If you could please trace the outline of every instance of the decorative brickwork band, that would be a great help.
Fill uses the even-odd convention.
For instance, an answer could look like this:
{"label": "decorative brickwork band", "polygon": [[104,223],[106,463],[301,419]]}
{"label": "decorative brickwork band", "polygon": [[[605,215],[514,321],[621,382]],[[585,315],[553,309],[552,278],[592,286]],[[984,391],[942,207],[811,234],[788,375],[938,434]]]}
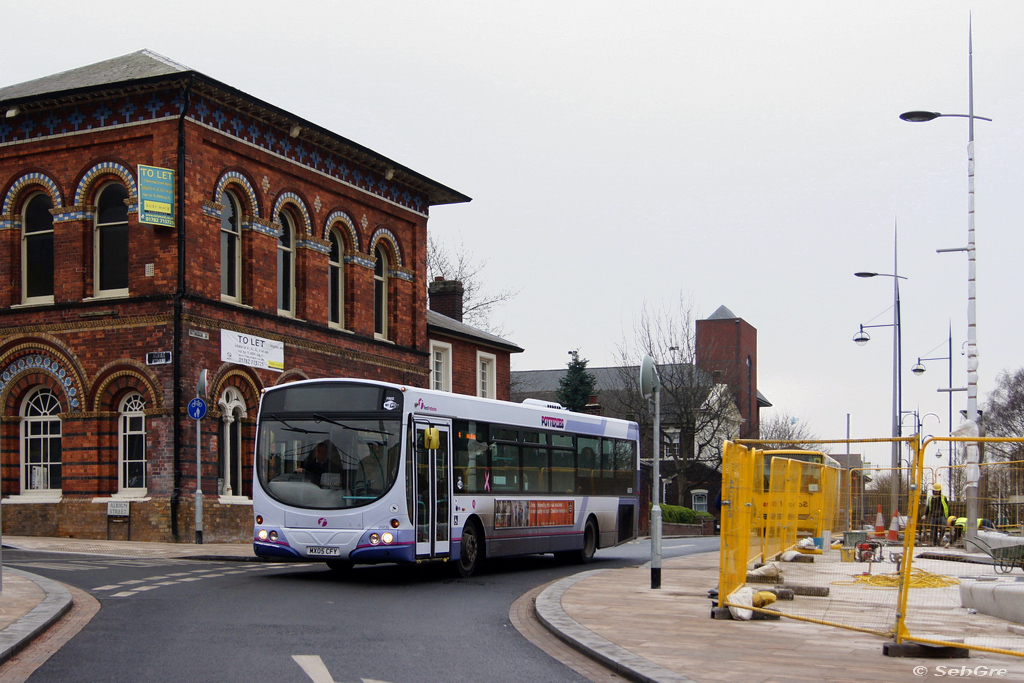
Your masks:
{"label": "decorative brickwork band", "polygon": [[[218,181],[215,191],[214,198],[217,203],[223,208],[224,202],[223,196],[225,191],[229,186],[233,186],[244,194],[247,200],[249,212],[258,217],[259,215],[259,208],[255,191],[252,185],[246,177],[237,171],[229,171],[224,173]],[[220,212],[216,213],[219,217]]]}
{"label": "decorative brickwork band", "polygon": [[285,192],[280,195],[275,202],[272,214],[273,219],[276,220],[285,205],[291,205],[295,207],[302,219],[302,224],[301,233],[307,235],[311,235],[311,222],[308,211],[305,204],[299,196],[290,192]]}
{"label": "decorative brickwork band", "polygon": [[391,266],[397,268],[402,267],[402,258],[401,251],[398,245],[398,241],[394,234],[387,228],[379,228],[374,234],[370,242],[369,253],[373,254],[380,240],[386,240],[390,245],[394,262]]}
{"label": "decorative brickwork band", "polygon": [[328,216],[325,225],[323,238],[328,240],[328,234],[332,227],[337,225],[340,231],[348,235],[349,241],[345,246],[349,251],[358,252],[360,247],[357,229],[354,222],[350,216],[342,211],[335,211]]}
{"label": "decorative brickwork band", "polygon": [[82,388],[73,373],[68,371],[60,361],[51,357],[44,351],[21,356],[6,363],[0,371],[0,395],[6,393],[11,385],[21,376],[31,371],[42,372],[52,376],[63,389],[69,406],[72,411],[80,411],[82,407],[81,400],[83,396]]}
{"label": "decorative brickwork band", "polygon": [[59,189],[55,182],[46,175],[39,173],[29,173],[21,177],[14,182],[4,199],[0,212],[5,215],[10,215],[13,211],[13,207],[21,193],[27,187],[33,185],[39,186],[49,194],[55,208],[63,207],[63,200]]}
{"label": "decorative brickwork band", "polygon": [[[132,204],[136,205],[133,211],[137,212],[137,206],[138,188],[133,175],[127,168],[115,162],[103,162],[93,167],[84,175],[77,188],[74,201],[75,205],[82,205],[86,203],[86,197],[96,179],[102,176],[111,174],[120,178],[128,190]],[[130,205],[129,212],[133,210]]]}

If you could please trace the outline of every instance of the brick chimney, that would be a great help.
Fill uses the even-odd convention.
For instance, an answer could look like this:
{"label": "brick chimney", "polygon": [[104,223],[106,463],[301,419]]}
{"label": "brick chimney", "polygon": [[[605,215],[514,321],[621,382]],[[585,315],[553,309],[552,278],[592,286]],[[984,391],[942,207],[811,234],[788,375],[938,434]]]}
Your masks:
{"label": "brick chimney", "polygon": [[446,280],[441,277],[436,277],[434,282],[430,283],[428,287],[429,303],[430,309],[462,323],[463,313],[463,302],[464,288],[461,282],[453,280]]}

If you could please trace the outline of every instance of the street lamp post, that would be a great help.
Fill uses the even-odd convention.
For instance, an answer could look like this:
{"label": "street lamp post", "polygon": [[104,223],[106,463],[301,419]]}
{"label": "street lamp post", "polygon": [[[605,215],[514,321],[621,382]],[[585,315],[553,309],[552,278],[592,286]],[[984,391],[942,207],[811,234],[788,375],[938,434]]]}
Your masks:
{"label": "street lamp post", "polygon": [[[894,319],[892,325],[894,329],[893,342],[893,377],[892,400],[892,448],[891,463],[893,482],[891,489],[891,507],[894,514],[898,507],[899,499],[898,478],[900,463],[900,449],[898,439],[901,435],[901,328],[899,285],[898,280],[907,278],[898,275],[897,242],[894,233],[894,274],[868,272],[858,272],[854,275],[861,278],[884,277],[892,277],[894,287]],[[858,345],[865,345],[871,337],[864,331],[865,327],[887,327],[891,325],[860,325],[860,330],[853,338]]]}
{"label": "street lamp post", "polygon": [[[967,391],[965,387],[953,388],[952,361],[952,332],[950,327],[948,342],[948,351],[946,357],[928,357],[924,358],[918,357],[917,363],[910,369],[915,376],[921,376],[927,369],[923,361],[948,360],[948,383],[947,387],[937,389],[938,393],[948,393],[948,417],[950,434],[953,430],[953,406],[952,393],[959,391]],[[952,468],[954,464],[955,442],[948,443],[949,450],[949,474],[947,483],[949,494],[952,495],[953,482],[952,473]]]}
{"label": "street lamp post", "polygon": [[[973,88],[973,48],[972,29],[969,30],[968,114],[945,114],[929,111],[912,111],[901,114],[900,119],[910,122],[925,122],[941,117],[959,117],[968,119],[969,137],[967,148],[968,158],[968,243],[966,247],[939,251],[966,251],[968,258],[967,355],[967,402],[966,421],[959,431],[969,437],[977,437],[979,433],[979,416],[977,404],[978,360],[976,326],[976,257],[974,196],[975,192],[974,119],[989,121],[993,119],[974,115]],[[967,474],[966,496],[967,500],[967,520],[964,539],[973,540],[976,534],[978,484],[980,477],[978,442],[969,441],[966,446]]]}

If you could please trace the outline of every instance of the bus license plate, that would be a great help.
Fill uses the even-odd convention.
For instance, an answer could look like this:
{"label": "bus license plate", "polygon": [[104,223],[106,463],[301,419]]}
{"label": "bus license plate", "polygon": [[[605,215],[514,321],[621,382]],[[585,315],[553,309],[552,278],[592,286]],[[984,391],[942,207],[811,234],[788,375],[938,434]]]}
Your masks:
{"label": "bus license plate", "polygon": [[340,556],[340,548],[336,547],[312,546],[307,546],[307,554],[311,556]]}

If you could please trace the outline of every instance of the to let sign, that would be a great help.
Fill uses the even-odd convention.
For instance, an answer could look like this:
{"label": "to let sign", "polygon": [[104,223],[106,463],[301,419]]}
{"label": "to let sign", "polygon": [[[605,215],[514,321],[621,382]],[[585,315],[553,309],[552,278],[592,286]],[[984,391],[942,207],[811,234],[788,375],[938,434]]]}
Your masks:
{"label": "to let sign", "polygon": [[221,361],[280,372],[284,371],[284,343],[230,330],[221,329]]}
{"label": "to let sign", "polygon": [[139,189],[139,223],[170,227],[175,227],[174,203],[175,189],[175,172],[170,169],[151,166],[138,165]]}

